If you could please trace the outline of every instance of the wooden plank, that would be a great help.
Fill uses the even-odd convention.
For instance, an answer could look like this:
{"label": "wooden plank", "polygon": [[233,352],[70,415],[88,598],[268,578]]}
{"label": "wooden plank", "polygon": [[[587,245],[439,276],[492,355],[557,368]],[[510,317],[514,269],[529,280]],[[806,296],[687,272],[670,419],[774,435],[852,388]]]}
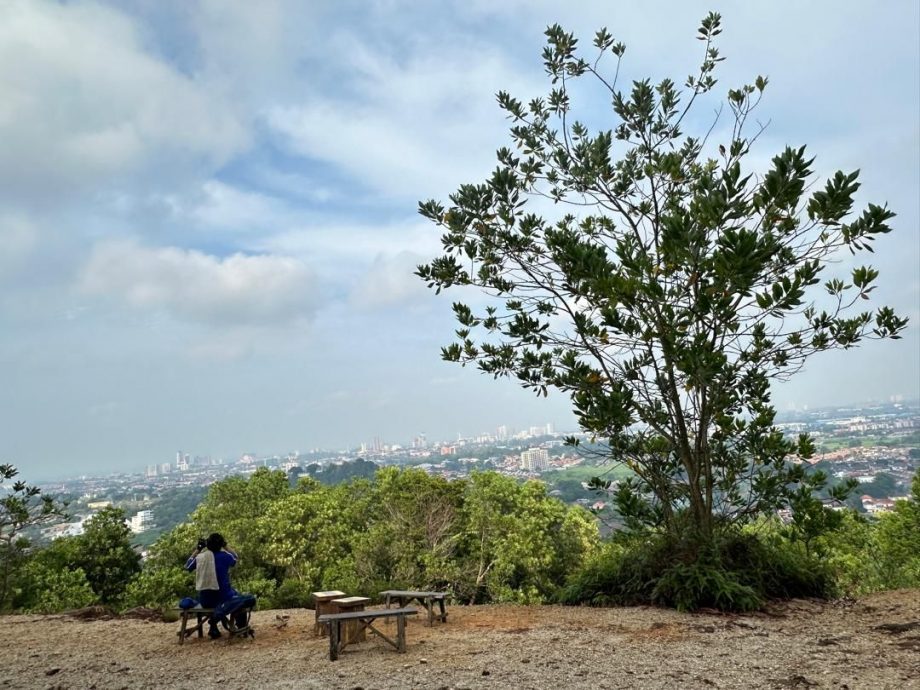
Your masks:
{"label": "wooden plank", "polygon": [[312,593],[314,599],[332,599],[346,596],[344,592],[336,590],[332,590],[330,591],[321,591]]}
{"label": "wooden plank", "polygon": [[350,597],[344,597],[333,599],[332,603],[336,604],[340,607],[347,607],[366,604],[371,602],[369,597],[352,596]]}
{"label": "wooden plank", "polygon": [[418,609],[409,607],[410,608],[388,609],[372,609],[368,610],[333,614],[326,614],[320,617],[320,622],[325,623],[338,620],[352,620],[364,618],[380,618],[404,615],[414,615],[418,613]]}

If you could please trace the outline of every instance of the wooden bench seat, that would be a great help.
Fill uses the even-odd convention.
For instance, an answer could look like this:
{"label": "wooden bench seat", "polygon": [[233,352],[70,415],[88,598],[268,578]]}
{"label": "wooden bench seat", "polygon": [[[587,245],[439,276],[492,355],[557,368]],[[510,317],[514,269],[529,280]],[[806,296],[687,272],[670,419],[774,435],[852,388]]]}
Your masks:
{"label": "wooden bench seat", "polygon": [[[186,638],[196,633],[200,639],[204,634],[204,626],[208,621],[213,613],[214,609],[210,608],[194,607],[186,609],[179,608],[173,609],[179,613],[180,618],[179,643],[183,644]],[[254,630],[250,624],[251,606],[247,611],[246,619],[247,623],[243,626],[237,626],[235,614],[228,615],[225,625],[231,640],[235,637],[254,637]],[[189,627],[189,621],[193,619],[193,624]]]}
{"label": "wooden bench seat", "polygon": [[[354,637],[346,640],[343,634],[343,625],[356,622],[361,630],[368,630],[375,634],[400,652],[406,652],[405,628],[407,616],[417,614],[418,610],[414,608],[400,608],[398,609],[384,609],[357,611],[343,613],[322,615],[318,618],[318,622],[327,626],[329,631],[330,647],[330,660],[335,661],[346,645],[354,641]],[[395,618],[397,623],[397,634],[395,642],[372,624],[378,619],[392,619]]]}

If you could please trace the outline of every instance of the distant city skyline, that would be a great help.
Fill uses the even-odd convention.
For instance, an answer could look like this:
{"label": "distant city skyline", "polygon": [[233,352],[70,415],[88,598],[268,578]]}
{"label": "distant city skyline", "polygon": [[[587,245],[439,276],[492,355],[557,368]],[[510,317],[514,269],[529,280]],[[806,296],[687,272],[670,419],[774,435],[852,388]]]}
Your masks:
{"label": "distant city skyline", "polygon": [[[448,2],[223,2],[172,0],[9,0],[0,5],[0,310],[0,462],[14,463],[26,478],[134,468],[167,461],[179,447],[222,458],[245,449],[336,447],[384,436],[407,440],[422,430],[437,439],[494,427],[496,419],[520,428],[542,419],[576,429],[570,401],[562,394],[540,399],[513,383],[440,361],[440,348],[453,340],[456,326],[449,304],[470,294],[456,289],[437,297],[412,272],[440,252],[440,232],[416,213],[419,199],[446,199],[461,183],[482,182],[496,166],[495,150],[511,143],[494,93],[504,89],[524,102],[550,89],[540,55],[546,26],[559,22],[587,45],[602,25],[628,46],[620,70],[621,84],[648,77],[681,84],[700,59],[696,30],[712,3],[669,1],[653,12],[640,4],[524,0]],[[718,96],[762,73],[770,81],[757,115],[770,125],[753,148],[752,165],[762,166],[787,145],[807,145],[820,180],[838,170],[862,169],[858,205],[887,203],[899,215],[863,260],[881,271],[871,306],[888,304],[912,319],[903,339],[814,357],[800,376],[774,387],[775,408],[830,405],[865,397],[920,397],[920,165],[920,82],[920,2],[782,1],[728,4],[722,10]],[[589,126],[608,128],[613,120],[608,99],[584,95]],[[720,125],[712,132],[713,142],[729,135]],[[847,253],[831,272],[848,270]]]}
{"label": "distant city skyline", "polygon": [[[247,446],[242,450],[221,454],[216,454],[197,449],[190,452],[180,449],[172,452],[172,461],[162,460],[151,463],[120,463],[117,468],[98,472],[103,475],[113,473],[158,475],[164,467],[168,473],[178,470],[180,453],[183,462],[192,461],[182,471],[193,468],[204,459],[208,462],[199,466],[235,464],[248,456],[253,462],[271,458],[291,458],[295,453],[300,458],[318,454],[343,455],[353,459],[360,456],[375,457],[375,453],[380,453],[395,449],[410,450],[417,449],[415,442],[420,436],[427,437],[426,449],[436,451],[443,446],[449,446],[460,441],[478,443],[485,437],[490,437],[497,443],[549,435],[557,436],[583,433],[576,426],[559,428],[554,422],[547,422],[541,425],[526,425],[518,428],[500,423],[492,429],[466,433],[458,432],[456,440],[451,437],[430,437],[422,431],[408,440],[387,439],[386,435],[374,437],[380,444],[375,450],[367,441],[351,441],[338,446],[305,446],[290,448],[271,447],[264,450]],[[894,395],[885,400],[866,400],[793,410],[778,410],[779,417],[792,412],[809,413],[843,409],[866,410],[879,405],[902,405],[906,407],[920,407],[920,398],[906,399],[898,395]],[[93,476],[93,472],[75,471],[71,473],[53,472],[44,476],[37,475],[29,478],[41,481],[58,480],[82,476]],[[156,472],[151,473],[150,468],[157,468]]]}

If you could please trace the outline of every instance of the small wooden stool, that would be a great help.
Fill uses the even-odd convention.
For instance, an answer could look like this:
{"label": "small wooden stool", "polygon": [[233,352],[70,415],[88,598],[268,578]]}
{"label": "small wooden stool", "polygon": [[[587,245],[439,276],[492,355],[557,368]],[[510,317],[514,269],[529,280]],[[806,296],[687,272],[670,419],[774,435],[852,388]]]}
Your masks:
{"label": "small wooden stool", "polygon": [[[366,640],[366,630],[359,620],[349,620],[343,624],[342,629],[343,640],[341,645],[350,644],[356,642],[362,642]],[[370,598],[353,596],[349,597],[334,599],[331,603],[338,607],[337,613],[351,613],[364,611],[365,605],[371,602]]]}
{"label": "small wooden stool", "polygon": [[333,603],[333,600],[346,596],[344,592],[336,591],[328,591],[314,592],[313,595],[316,621],[314,631],[316,636],[325,636],[329,633],[327,626],[318,622],[320,616],[326,614],[332,614],[340,612],[337,605]]}

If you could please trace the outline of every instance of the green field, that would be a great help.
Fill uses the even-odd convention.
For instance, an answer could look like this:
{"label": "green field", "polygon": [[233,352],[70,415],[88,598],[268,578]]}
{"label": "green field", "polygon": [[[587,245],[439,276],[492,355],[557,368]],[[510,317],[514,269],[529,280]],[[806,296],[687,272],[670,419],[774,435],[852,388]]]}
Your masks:
{"label": "green field", "polygon": [[891,435],[858,435],[829,438],[822,438],[818,440],[818,452],[830,452],[845,448],[874,447],[920,447],[920,432],[915,432],[899,436]]}

